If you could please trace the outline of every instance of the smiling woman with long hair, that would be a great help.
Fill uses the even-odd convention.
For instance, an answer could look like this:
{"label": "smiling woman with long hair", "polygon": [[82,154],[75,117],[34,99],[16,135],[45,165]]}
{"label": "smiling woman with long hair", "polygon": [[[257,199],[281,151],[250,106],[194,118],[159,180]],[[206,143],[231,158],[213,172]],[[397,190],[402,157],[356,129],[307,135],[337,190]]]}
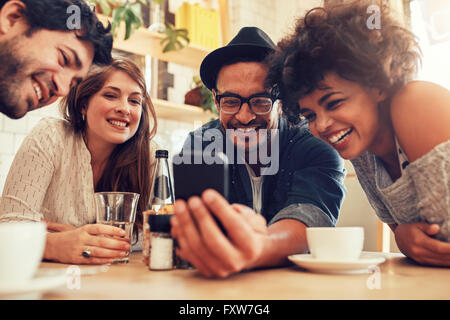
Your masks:
{"label": "smiling woman with long hair", "polygon": [[[17,220],[47,221],[48,229],[56,232],[48,233],[44,258],[67,263],[106,263],[123,256],[130,247],[131,243],[113,238],[122,235],[120,228],[95,224],[96,219],[94,193],[102,191],[119,191],[140,193],[135,230],[142,228],[142,213],[146,208],[150,195],[152,171],[156,146],[150,143],[156,132],[156,115],[146,88],[144,77],[138,67],[128,59],[116,59],[108,66],[94,67],[83,81],[71,90],[68,96],[62,101],[61,108],[65,119],[42,119],[24,141],[16,156],[9,172],[0,203],[0,221]],[[87,259],[81,254],[87,247],[93,256]],[[101,235],[113,236],[107,238]]]}
{"label": "smiling woman with long hair", "polygon": [[272,58],[267,86],[277,86],[282,97],[283,111],[293,124],[306,119],[312,133],[337,150],[343,158],[351,160],[359,180],[371,204],[379,218],[390,226],[395,235],[398,246],[403,253],[420,263],[434,265],[450,266],[450,221],[450,91],[431,82],[413,81],[420,61],[420,50],[415,37],[412,33],[398,24],[390,15],[387,7],[380,7],[381,29],[368,28],[367,22],[370,16],[366,10],[373,1],[359,1],[341,5],[313,9],[297,22],[295,32],[280,41],[279,50]]}

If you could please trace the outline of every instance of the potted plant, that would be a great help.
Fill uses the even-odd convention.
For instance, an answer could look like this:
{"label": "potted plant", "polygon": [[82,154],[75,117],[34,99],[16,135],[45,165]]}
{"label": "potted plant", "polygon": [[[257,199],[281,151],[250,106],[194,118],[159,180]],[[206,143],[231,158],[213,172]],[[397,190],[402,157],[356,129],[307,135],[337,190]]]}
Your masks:
{"label": "potted plant", "polygon": [[[151,4],[155,4],[159,7],[162,8],[166,0],[87,0],[90,4],[95,5],[97,12],[112,18],[112,22],[111,22],[113,34],[123,21],[125,22],[125,33],[124,40],[129,39],[133,32],[143,25],[142,12],[142,5],[149,7]],[[164,24],[165,28],[156,31],[167,34],[161,41],[161,44],[164,45],[163,50],[164,53],[169,51],[180,50],[186,46],[189,42],[188,31],[185,29],[177,29],[172,25],[168,24]]]}
{"label": "potted plant", "polygon": [[216,116],[218,116],[218,112],[215,104],[213,95],[211,91],[204,85],[199,76],[193,76],[193,88],[185,94],[185,104],[187,104],[202,107],[203,110],[212,112]]}

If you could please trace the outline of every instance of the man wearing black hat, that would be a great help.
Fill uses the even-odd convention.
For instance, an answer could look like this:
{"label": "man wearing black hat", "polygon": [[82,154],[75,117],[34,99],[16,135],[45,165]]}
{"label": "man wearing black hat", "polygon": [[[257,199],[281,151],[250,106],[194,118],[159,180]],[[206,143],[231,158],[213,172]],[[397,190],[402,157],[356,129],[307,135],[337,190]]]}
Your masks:
{"label": "man wearing black hat", "polygon": [[[228,192],[229,198],[225,199],[214,190],[207,190],[200,197],[192,197],[188,201],[178,200],[175,205],[176,214],[172,221],[172,235],[177,238],[180,247],[179,255],[190,262],[205,276],[225,277],[236,272],[257,267],[280,265],[287,262],[287,255],[307,252],[306,227],[334,226],[345,194],[343,161],[333,149],[310,134],[306,124],[290,127],[282,116],[275,90],[271,90],[264,85],[268,70],[266,57],[276,49],[275,43],[261,30],[254,27],[244,27],[229,44],[210,53],[202,62],[200,73],[203,82],[213,93],[220,116],[219,120],[211,121],[189,135],[183,150],[201,144],[203,152],[214,140],[202,139],[206,132],[222,132],[223,149],[231,162],[229,167],[230,183]],[[212,214],[220,220],[227,232],[226,237],[214,221]],[[269,153],[270,164],[261,155],[262,148]],[[193,141],[198,137],[202,140],[200,144]]]}

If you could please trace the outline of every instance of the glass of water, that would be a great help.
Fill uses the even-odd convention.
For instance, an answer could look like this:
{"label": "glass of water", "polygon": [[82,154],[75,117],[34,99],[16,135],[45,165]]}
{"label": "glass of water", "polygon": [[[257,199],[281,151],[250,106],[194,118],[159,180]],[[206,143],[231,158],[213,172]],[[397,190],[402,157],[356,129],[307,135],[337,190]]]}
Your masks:
{"label": "glass of water", "polygon": [[[132,238],[133,230],[133,225],[135,221],[137,206],[140,195],[136,193],[126,192],[97,192],[95,195],[97,223],[109,225],[123,229],[126,233],[126,237],[130,239]],[[115,259],[114,263],[129,263],[129,252],[124,258],[119,258]]]}

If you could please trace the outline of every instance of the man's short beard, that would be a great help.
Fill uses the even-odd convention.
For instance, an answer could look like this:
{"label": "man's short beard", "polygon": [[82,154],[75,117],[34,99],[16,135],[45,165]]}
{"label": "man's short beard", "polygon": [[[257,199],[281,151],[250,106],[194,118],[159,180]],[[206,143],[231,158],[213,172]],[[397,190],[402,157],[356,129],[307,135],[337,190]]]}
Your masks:
{"label": "man's short beard", "polygon": [[[235,143],[235,141],[232,141],[234,139],[239,139],[234,136],[231,141],[235,151],[235,154],[244,156],[246,162],[249,163],[251,162],[251,159],[256,159],[256,163],[259,163],[259,151],[262,147],[270,150],[271,136],[271,132],[267,129],[262,129],[267,131],[267,135],[263,137],[260,134],[259,130],[255,131],[255,136],[252,138],[245,138],[245,142],[241,141],[241,143]],[[230,138],[227,134],[227,139]]]}
{"label": "man's short beard", "polygon": [[26,61],[20,60],[14,52],[17,52],[16,38],[2,42],[0,45],[0,112],[11,118],[15,119],[23,117],[23,115],[20,110],[17,110],[17,106],[20,102],[20,86],[24,79],[23,75],[21,74],[28,64]]}

